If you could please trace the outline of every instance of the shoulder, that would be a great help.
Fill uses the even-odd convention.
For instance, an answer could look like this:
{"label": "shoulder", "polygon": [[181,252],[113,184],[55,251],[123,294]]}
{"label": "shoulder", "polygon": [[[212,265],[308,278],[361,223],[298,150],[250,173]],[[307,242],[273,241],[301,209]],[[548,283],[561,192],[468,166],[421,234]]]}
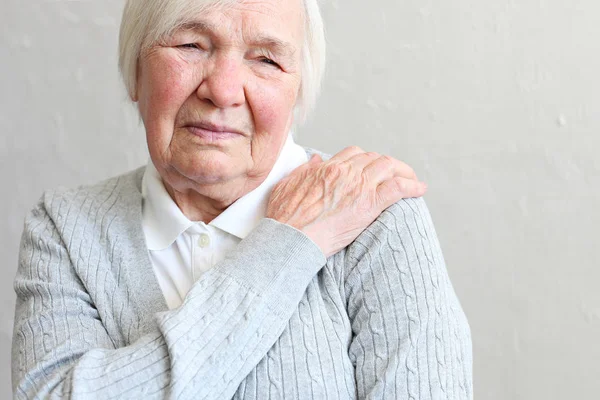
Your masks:
{"label": "shoulder", "polygon": [[[142,168],[95,184],[70,189],[60,188],[46,191],[26,217],[20,245],[20,259],[17,277],[34,276],[46,282],[63,280],[70,276],[71,283],[78,280],[69,260],[87,260],[92,254],[91,249],[108,248],[107,243],[115,242],[109,234],[122,231],[118,220],[128,220],[122,211],[132,207],[126,204],[129,199],[135,198]],[[98,257],[100,252],[96,251],[94,257]],[[49,268],[39,268],[47,264]]]}
{"label": "shoulder", "polygon": [[435,248],[436,253],[439,249],[438,241],[429,210],[423,198],[416,198],[402,199],[385,210],[380,215],[347,249],[347,257],[357,260],[362,259],[369,252],[381,252],[384,248],[389,252],[399,251],[405,253],[409,247],[418,250],[427,250]]}
{"label": "shoulder", "polygon": [[99,207],[108,200],[113,199],[115,204],[120,200],[131,198],[141,197],[141,182],[144,171],[144,166],[132,171],[89,185],[83,185],[73,188],[60,187],[45,191],[32,211],[30,215],[34,216],[44,211],[50,218],[62,219],[70,214],[79,212],[83,209],[91,209]]}
{"label": "shoulder", "polygon": [[132,213],[136,218],[141,219],[141,181],[143,176],[144,166],[135,170],[89,185],[85,185],[74,188],[66,188],[62,187],[45,191],[34,207],[27,215],[25,219],[23,238],[30,237],[35,237],[34,230],[45,236],[58,234],[65,242],[73,244],[87,238],[92,231],[97,231],[93,236],[99,235],[101,230],[106,232],[110,225],[118,226],[113,222],[131,219]]}
{"label": "shoulder", "polygon": [[413,288],[409,291],[426,291],[427,282],[434,282],[442,287],[451,285],[441,248],[426,204],[423,198],[411,198],[401,200],[389,207],[339,255],[338,261],[331,264],[339,269],[336,273],[340,280],[339,284],[347,295],[355,293],[369,281],[375,286],[385,285],[388,290],[404,292],[403,288]]}
{"label": "shoulder", "polygon": [[445,264],[438,240],[428,208],[423,198],[411,198],[400,200],[382,212],[376,220],[370,225],[346,248],[329,258],[325,269],[328,274],[334,277],[337,284],[343,294],[358,283],[365,275],[379,275],[391,272],[403,275],[411,275],[415,268],[419,269],[432,266],[431,270],[438,270],[442,275],[446,275]]}

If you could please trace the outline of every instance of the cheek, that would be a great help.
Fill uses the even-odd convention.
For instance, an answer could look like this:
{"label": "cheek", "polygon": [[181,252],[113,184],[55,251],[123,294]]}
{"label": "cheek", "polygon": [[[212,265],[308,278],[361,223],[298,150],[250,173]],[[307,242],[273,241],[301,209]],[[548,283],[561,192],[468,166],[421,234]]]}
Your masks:
{"label": "cheek", "polygon": [[147,61],[147,67],[143,75],[140,100],[140,106],[144,108],[151,115],[157,117],[161,120],[169,120],[174,118],[178,110],[189,95],[191,88],[192,75],[189,68],[186,69],[182,62],[175,59],[163,58],[156,57]]}
{"label": "cheek", "polygon": [[254,104],[252,108],[258,133],[267,133],[272,134],[283,133],[287,134],[287,132],[282,132],[286,127],[295,104],[297,91],[293,88],[271,87],[262,87],[257,93]]}
{"label": "cheek", "polygon": [[256,131],[256,136],[253,138],[251,150],[254,163],[257,170],[263,169],[267,171],[271,169],[276,160],[277,156],[287,137],[288,131],[288,123],[292,113],[296,98],[296,92],[291,85],[269,86],[263,85],[260,90],[254,92],[255,96],[251,102]]}
{"label": "cheek", "polygon": [[185,62],[167,54],[161,53],[148,57],[142,67],[139,105],[146,132],[147,142],[152,152],[163,154],[170,145],[173,137],[176,119],[183,105],[193,90],[194,74],[194,69],[189,67]]}

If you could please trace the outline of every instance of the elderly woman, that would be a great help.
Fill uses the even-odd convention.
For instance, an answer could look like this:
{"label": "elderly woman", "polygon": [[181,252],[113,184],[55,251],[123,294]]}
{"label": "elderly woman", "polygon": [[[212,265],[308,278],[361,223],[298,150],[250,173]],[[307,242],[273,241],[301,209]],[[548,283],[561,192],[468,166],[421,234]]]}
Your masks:
{"label": "elderly woman", "polygon": [[302,119],[315,101],[324,57],[324,37],[316,0],[250,0],[209,2],[198,0],[129,0],[125,6],[120,37],[120,67],[131,99],[136,102],[145,127],[151,160],[146,167],[92,186],[46,193],[26,221],[15,288],[17,297],[13,352],[14,397],[266,399],[384,398],[389,399],[466,399],[472,397],[470,333],[467,323],[449,280],[429,214],[422,199],[399,199],[423,194],[424,189],[406,164],[350,147],[327,161],[294,143],[290,134],[294,122]]}

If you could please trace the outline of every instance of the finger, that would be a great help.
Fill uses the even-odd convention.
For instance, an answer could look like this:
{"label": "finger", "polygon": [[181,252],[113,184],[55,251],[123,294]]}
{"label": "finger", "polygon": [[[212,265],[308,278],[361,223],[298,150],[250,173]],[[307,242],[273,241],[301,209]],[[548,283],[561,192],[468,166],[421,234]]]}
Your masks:
{"label": "finger", "polygon": [[316,163],[323,162],[323,161],[322,157],[318,154],[314,153],[309,161],[310,162],[314,162]]}
{"label": "finger", "polygon": [[314,153],[306,164],[313,165],[315,165],[323,162],[323,161],[322,157],[318,154]]}
{"label": "finger", "polygon": [[345,161],[357,154],[364,153],[364,152],[360,147],[356,146],[351,146],[346,148],[339,152],[330,159],[330,161],[334,161],[339,162]]}
{"label": "finger", "polygon": [[319,164],[323,162],[321,156],[317,154],[313,154],[309,160],[309,161],[299,166],[293,170],[290,174],[291,175],[296,173],[300,173],[311,168],[312,167]]}
{"label": "finger", "polygon": [[381,156],[377,153],[373,152],[364,152],[360,153],[357,153],[350,158],[343,162],[351,165],[355,168],[359,169],[362,171],[369,165]]}
{"label": "finger", "polygon": [[416,181],[418,181],[417,177],[413,169],[407,164],[390,156],[380,156],[365,167],[363,172],[366,177],[373,182],[379,184],[384,181],[389,180],[395,177],[399,177]]}
{"label": "finger", "polygon": [[386,208],[398,201],[405,198],[418,197],[423,196],[427,189],[427,185],[421,182],[415,180],[399,177],[395,177],[385,181],[378,186],[376,192],[381,205]]}

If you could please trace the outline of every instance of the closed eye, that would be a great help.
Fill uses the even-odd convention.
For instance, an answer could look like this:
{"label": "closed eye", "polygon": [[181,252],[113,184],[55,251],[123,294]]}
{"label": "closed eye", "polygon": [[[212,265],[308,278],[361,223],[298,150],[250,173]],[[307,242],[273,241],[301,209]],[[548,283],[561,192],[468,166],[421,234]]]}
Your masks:
{"label": "closed eye", "polygon": [[259,60],[263,63],[274,66],[280,68],[280,65],[276,62],[271,59],[266,57],[259,58],[261,59]]}
{"label": "closed eye", "polygon": [[177,47],[181,48],[190,49],[199,49],[199,46],[197,44],[193,43],[185,43],[187,44],[178,45]]}

